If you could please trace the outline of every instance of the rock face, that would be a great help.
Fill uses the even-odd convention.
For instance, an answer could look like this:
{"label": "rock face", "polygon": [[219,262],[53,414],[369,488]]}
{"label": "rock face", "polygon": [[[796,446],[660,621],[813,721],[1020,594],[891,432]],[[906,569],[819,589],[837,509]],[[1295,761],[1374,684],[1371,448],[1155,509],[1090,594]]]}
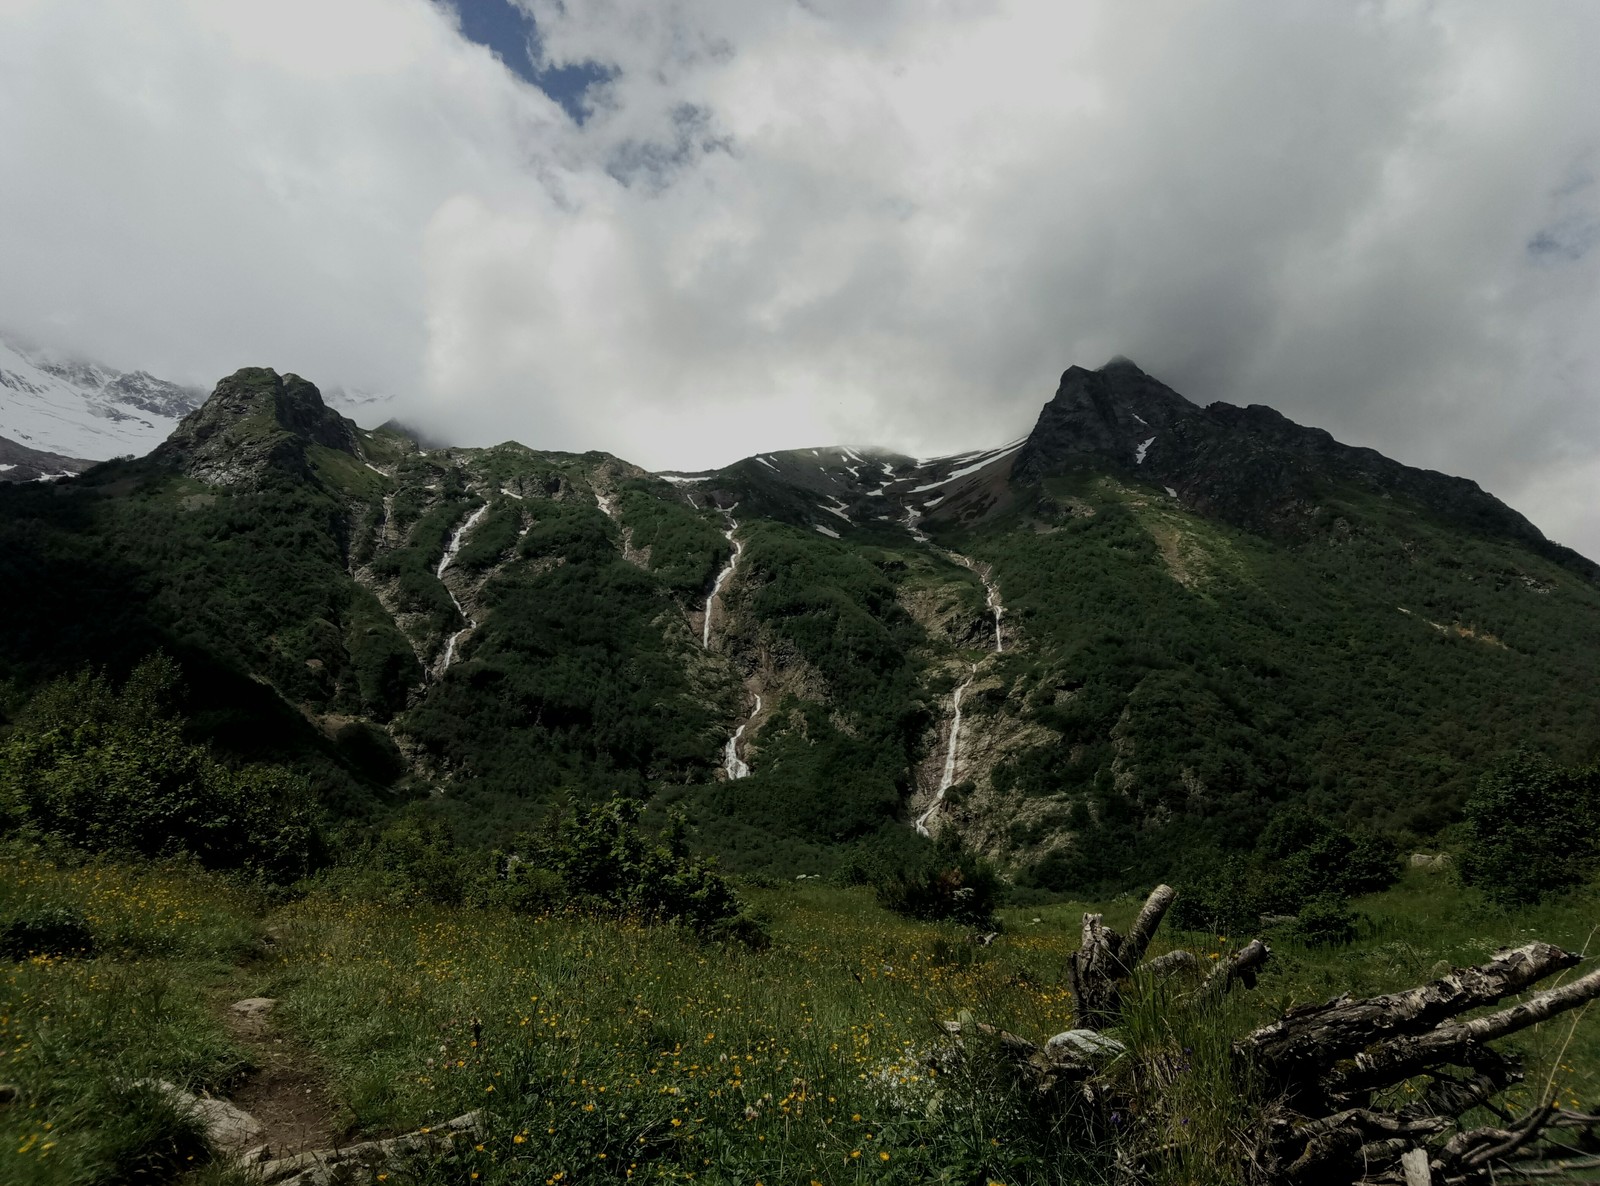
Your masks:
{"label": "rock face", "polygon": [[1357,489],[1384,498],[1403,498],[1451,524],[1483,536],[1513,540],[1594,580],[1600,580],[1600,566],[1546,539],[1532,523],[1469,480],[1406,466],[1372,450],[1344,445],[1323,430],[1302,426],[1266,406],[1238,407],[1220,402],[1201,408],[1120,357],[1094,372],[1075,366],[1064,372],[1056,396],[1046,405],[1012,469],[1013,482],[1032,483],[1090,464],[1100,466],[1109,461],[1143,480],[1173,489],[1187,509],[1275,539],[1301,537],[1318,528],[1321,502],[1336,489]]}
{"label": "rock face", "polygon": [[265,1133],[264,1127],[254,1117],[225,1100],[196,1096],[169,1082],[158,1080],[137,1080],[136,1084],[156,1089],[181,1111],[191,1114],[203,1125],[207,1139],[218,1151],[231,1156],[238,1156],[260,1143]]}
{"label": "rock face", "polygon": [[273,472],[298,478],[311,476],[308,446],[318,445],[354,456],[359,454],[353,424],[325,405],[316,386],[294,374],[281,376],[269,368],[245,368],[222,380],[204,405],[184,418],[172,435],[151,454],[154,461],[172,466],[209,485],[248,488],[260,487]]}
{"label": "rock face", "polygon": [[275,1159],[258,1155],[244,1157],[247,1170],[265,1186],[333,1186],[337,1184],[371,1180],[381,1169],[406,1164],[409,1159],[442,1151],[456,1139],[481,1138],[485,1128],[483,1112],[474,1111],[412,1133],[384,1140],[376,1140]]}

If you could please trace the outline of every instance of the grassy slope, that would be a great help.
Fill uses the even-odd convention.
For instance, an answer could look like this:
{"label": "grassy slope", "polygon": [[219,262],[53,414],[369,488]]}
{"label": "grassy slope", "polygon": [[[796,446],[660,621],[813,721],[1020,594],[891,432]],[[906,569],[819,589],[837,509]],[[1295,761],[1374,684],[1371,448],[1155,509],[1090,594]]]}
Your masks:
{"label": "grassy slope", "polygon": [[[463,1149],[440,1182],[478,1172],[486,1183],[566,1178],[600,1180],[1039,1183],[1100,1180],[1091,1151],[1071,1150],[984,1073],[926,1067],[938,1021],[962,1010],[1039,1040],[1072,1024],[1064,969],[1084,903],[1009,910],[1006,933],[988,950],[970,947],[956,930],[887,916],[861,891],[806,884],[753,893],[775,934],[769,952],[704,948],[679,933],[565,917],[526,919],[488,911],[367,907],[313,898],[271,911],[210,877],[99,866],[62,871],[32,859],[9,866],[0,901],[8,912],[19,900],[79,902],[107,938],[108,954],[94,961],[36,961],[0,966],[3,1076],[22,1085],[23,1105],[0,1112],[7,1182],[79,1181],[129,1140],[123,1114],[104,1106],[118,1079],[153,1074],[220,1091],[240,1067],[216,1015],[232,994],[280,997],[279,1021],[328,1066],[333,1093],[365,1131],[392,1131],[487,1107],[491,1130],[481,1149]],[[1227,1181],[1236,1090],[1223,1072],[1226,1041],[1290,1004],[1401,987],[1535,936],[1581,949],[1592,939],[1596,889],[1533,911],[1491,912],[1441,876],[1414,871],[1395,889],[1358,903],[1369,919],[1353,948],[1311,951],[1283,939],[1258,991],[1231,998],[1225,1012],[1174,1024],[1175,1013],[1136,1009],[1122,1036],[1180,1057],[1165,1099],[1177,1149],[1170,1181]],[[1525,1036],[1528,1099],[1552,1079],[1567,1104],[1600,1102],[1600,1043],[1592,1023],[1571,1036],[1570,1016]],[[1138,904],[1127,896],[1094,906],[1124,927]],[[1173,936],[1205,956],[1226,946],[1217,935]],[[265,954],[251,940],[269,925],[277,943]]]}
{"label": "grassy slope", "polygon": [[1048,885],[1115,883],[1171,871],[1169,852],[1211,843],[1246,844],[1276,803],[1297,798],[1331,814],[1425,835],[1446,824],[1465,791],[1492,757],[1526,740],[1569,762],[1593,757],[1600,700],[1600,592],[1548,562],[1502,544],[1463,538],[1382,501],[1355,496],[1334,505],[1349,527],[1288,548],[1197,519],[1160,493],[1085,475],[1052,483],[1053,514],[1025,514],[953,542],[964,551],[993,563],[1013,621],[1030,643],[1009,661],[1038,720],[1062,733],[1063,743],[1020,758],[997,774],[997,783],[1021,796],[1073,791],[1082,806],[1054,822],[1090,837],[1077,856],[1060,856],[1039,872]]}

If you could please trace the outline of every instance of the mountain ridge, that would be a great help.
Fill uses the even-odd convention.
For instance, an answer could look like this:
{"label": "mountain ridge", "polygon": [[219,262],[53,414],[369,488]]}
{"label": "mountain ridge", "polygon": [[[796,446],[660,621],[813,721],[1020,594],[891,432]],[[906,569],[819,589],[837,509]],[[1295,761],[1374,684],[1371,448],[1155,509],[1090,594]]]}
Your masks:
{"label": "mountain ridge", "polygon": [[[274,756],[313,773],[325,801],[358,816],[422,796],[469,834],[492,840],[564,799],[618,791],[689,812],[694,837],[738,867],[809,871],[950,829],[1033,883],[1059,889],[1158,877],[1184,855],[1244,843],[1285,802],[1426,833],[1447,822],[1476,771],[1497,749],[1533,735],[1567,761],[1589,753],[1600,716],[1600,596],[1589,577],[1545,555],[1513,518],[1439,514],[1407,489],[1373,486],[1400,464],[1340,446],[1325,434],[1256,412],[1201,410],[1126,362],[1096,372],[1074,368],[1025,440],[930,460],[844,446],[763,453],[702,474],[650,474],[606,453],[550,453],[520,445],[425,449],[393,429],[364,430],[326,405],[308,380],[258,367],[233,374],[146,459],[101,464],[76,479],[0,492],[0,563],[25,597],[12,635],[0,639],[0,677],[23,691],[80,663],[130,663],[157,645],[177,653],[208,689],[200,725],[229,752]],[[1284,475],[1283,487],[1206,490],[1240,412],[1257,483]]]}

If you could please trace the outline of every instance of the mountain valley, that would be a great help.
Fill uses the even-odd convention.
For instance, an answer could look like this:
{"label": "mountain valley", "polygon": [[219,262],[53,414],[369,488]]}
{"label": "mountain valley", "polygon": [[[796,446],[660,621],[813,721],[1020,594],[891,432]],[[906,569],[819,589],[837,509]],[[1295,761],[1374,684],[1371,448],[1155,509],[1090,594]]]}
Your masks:
{"label": "mountain valley", "polygon": [[0,644],[12,713],[45,681],[89,664],[123,671],[157,648],[177,656],[189,686],[194,731],[236,759],[282,761],[304,772],[335,816],[373,820],[417,798],[431,802],[465,836],[491,843],[538,819],[554,805],[617,793],[687,813],[695,842],[733,868],[791,875],[828,870],[949,831],[1002,864],[1019,883],[1055,892],[1146,883],[1216,851],[1244,848],[1278,810],[1294,804],[1419,840],[1452,823],[1466,791],[1493,757],[1527,742],[1568,763],[1595,757],[1600,696],[1600,591],[1594,566],[1467,481],[1408,468],[1258,408],[1197,407],[1121,358],[1094,372],[1072,367],[1027,439],[930,461],[844,446],[760,454],[713,472],[651,474],[609,454],[555,454],[520,445],[424,449],[401,430],[357,428],[300,377],[251,368],[226,379],[145,458],[107,462],[72,478],[0,489],[0,547],[16,625]]}

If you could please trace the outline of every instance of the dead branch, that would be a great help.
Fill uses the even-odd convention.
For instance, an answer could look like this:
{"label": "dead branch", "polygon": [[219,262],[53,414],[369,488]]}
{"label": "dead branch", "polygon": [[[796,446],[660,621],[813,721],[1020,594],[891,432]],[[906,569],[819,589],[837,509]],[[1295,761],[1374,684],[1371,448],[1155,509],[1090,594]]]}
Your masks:
{"label": "dead branch", "polygon": [[1258,937],[1219,963],[1201,987],[1200,995],[1214,994],[1219,995],[1224,994],[1236,983],[1242,983],[1247,988],[1253,989],[1256,985],[1258,972],[1271,956],[1271,948]]}
{"label": "dead branch", "polygon": [[[1554,1124],[1588,1127],[1593,1118],[1576,1112],[1568,1122],[1551,1100],[1514,1121],[1493,1105],[1492,1098],[1521,1077],[1515,1065],[1487,1044],[1600,996],[1600,969],[1493,1013],[1463,1021],[1460,1015],[1497,1002],[1577,963],[1580,957],[1545,943],[1532,943],[1410,990],[1362,1000],[1341,997],[1322,1005],[1294,1010],[1235,1045],[1236,1053],[1265,1075],[1265,1089],[1280,1099],[1263,1130],[1266,1149],[1257,1159],[1267,1183],[1441,1182],[1459,1186],[1485,1181],[1521,1160],[1531,1164],[1555,1152],[1544,1138]],[[1419,1100],[1392,1112],[1372,1105],[1373,1092],[1401,1084],[1419,1073],[1432,1078]],[[1505,1127],[1467,1127],[1461,1117],[1482,1106],[1505,1118]],[[1446,1066],[1466,1067],[1474,1073],[1463,1079],[1444,1072]],[[1436,1146],[1431,1142],[1451,1129],[1453,1134]]]}
{"label": "dead branch", "polygon": [[1364,1049],[1375,1041],[1392,1035],[1421,1033],[1467,1010],[1501,1000],[1574,963],[1578,956],[1538,942],[1498,954],[1485,965],[1454,970],[1449,975],[1417,988],[1358,1001],[1344,996],[1324,1004],[1291,1010],[1284,1018],[1251,1034],[1248,1041],[1257,1057],[1285,1072],[1302,1062],[1319,1063]]}
{"label": "dead branch", "polygon": [[1177,891],[1170,886],[1163,884],[1157,886],[1150,894],[1131,927],[1122,947],[1119,957],[1125,969],[1130,970],[1141,961],[1163,918],[1177,897]]}

